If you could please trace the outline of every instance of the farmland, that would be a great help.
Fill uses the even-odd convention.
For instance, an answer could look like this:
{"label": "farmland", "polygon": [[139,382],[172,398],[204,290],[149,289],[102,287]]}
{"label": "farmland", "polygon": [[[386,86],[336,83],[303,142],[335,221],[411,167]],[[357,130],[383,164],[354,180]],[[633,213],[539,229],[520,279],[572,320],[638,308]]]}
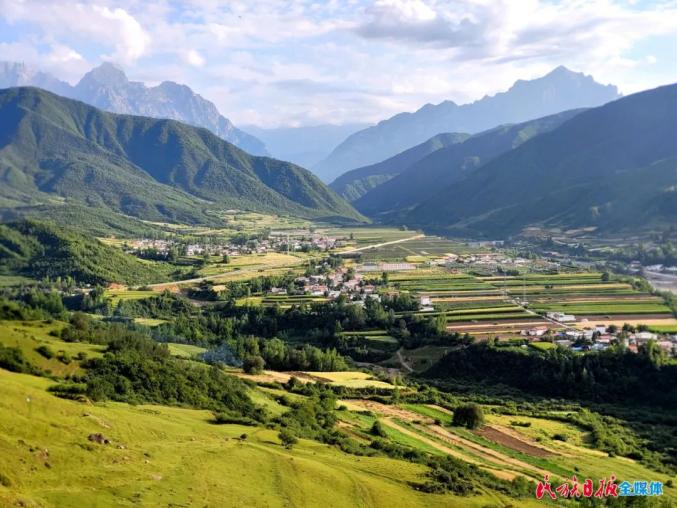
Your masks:
{"label": "farmland", "polygon": [[[555,479],[569,478],[574,475],[582,476],[603,477],[611,471],[619,478],[654,477],[656,473],[635,461],[611,456],[592,448],[588,444],[590,440],[586,431],[570,423],[562,422],[556,412],[551,415],[545,414],[539,418],[506,416],[487,408],[486,424],[482,429],[473,431],[451,425],[452,411],[438,405],[414,404],[387,405],[367,400],[345,400],[341,402],[349,411],[339,414],[352,433],[365,437],[376,418],[385,426],[389,437],[400,444],[424,451],[434,450],[476,465],[501,477],[508,479],[520,476],[536,480],[546,474]],[[366,412],[367,417],[355,418],[352,412]],[[558,436],[568,436],[564,442]],[[677,494],[671,490],[671,497]]]}
{"label": "farmland", "polygon": [[629,282],[603,280],[603,274],[594,272],[547,274],[526,274],[519,276],[475,276],[465,273],[456,273],[440,268],[394,273],[388,278],[393,288],[429,299],[435,310],[424,314],[433,316],[444,312],[451,330],[478,336],[509,336],[528,326],[546,325],[555,331],[561,327],[545,320],[541,316],[553,312],[557,312],[576,315],[578,323],[585,324],[591,319],[611,318],[618,315],[619,320],[627,320],[638,323],[651,320],[653,326],[673,326],[674,322],[671,309],[664,303],[663,299],[636,288]]}

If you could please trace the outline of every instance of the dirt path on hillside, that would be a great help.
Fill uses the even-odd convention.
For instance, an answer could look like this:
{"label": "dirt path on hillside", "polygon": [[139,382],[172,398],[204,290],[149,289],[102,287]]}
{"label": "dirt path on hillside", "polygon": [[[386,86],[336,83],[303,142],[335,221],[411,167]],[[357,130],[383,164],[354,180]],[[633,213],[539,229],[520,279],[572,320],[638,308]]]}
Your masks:
{"label": "dirt path on hillside", "polygon": [[396,353],[398,360],[404,369],[410,373],[415,371],[414,370],[410,365],[410,364],[406,363],[401,353],[402,349],[399,349]]}

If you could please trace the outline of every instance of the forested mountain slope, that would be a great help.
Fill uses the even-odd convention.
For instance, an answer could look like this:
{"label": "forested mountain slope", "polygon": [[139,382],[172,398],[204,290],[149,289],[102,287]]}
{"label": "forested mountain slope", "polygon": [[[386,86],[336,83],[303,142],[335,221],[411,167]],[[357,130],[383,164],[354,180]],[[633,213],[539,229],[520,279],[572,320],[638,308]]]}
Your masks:
{"label": "forested mountain slope", "polygon": [[481,167],[463,180],[451,185],[415,208],[406,218],[407,223],[492,235],[514,234],[530,224],[570,228],[592,226],[607,231],[634,231],[653,227],[674,225],[677,218],[677,85],[670,85],[629,96],[600,107],[583,112],[550,132],[537,136]]}
{"label": "forested mountain slope", "polygon": [[189,222],[210,222],[206,210],[233,208],[281,212],[305,217],[344,220],[360,220],[362,216],[308,171],[292,164],[265,157],[252,156],[204,129],[174,121],[107,113],[80,102],[64,98],[36,88],[13,88],[0,91],[0,200],[5,207],[40,204],[60,199],[99,208],[106,208],[146,220]]}
{"label": "forested mountain slope", "polygon": [[350,171],[344,174],[331,183],[330,187],[347,200],[354,201],[376,187],[386,182],[404,171],[412,165],[431,153],[445,147],[465,141],[470,135],[461,133],[444,133],[435,136],[424,142],[382,162]]}
{"label": "forested mountain slope", "polygon": [[493,158],[514,148],[535,136],[553,129],[582,111],[573,110],[519,124],[498,127],[471,137],[462,143],[456,144],[437,150],[413,164],[391,180],[373,189],[354,202],[355,206],[365,214],[376,216],[390,215],[392,220],[396,220],[410,208],[425,201],[447,186],[461,179]]}

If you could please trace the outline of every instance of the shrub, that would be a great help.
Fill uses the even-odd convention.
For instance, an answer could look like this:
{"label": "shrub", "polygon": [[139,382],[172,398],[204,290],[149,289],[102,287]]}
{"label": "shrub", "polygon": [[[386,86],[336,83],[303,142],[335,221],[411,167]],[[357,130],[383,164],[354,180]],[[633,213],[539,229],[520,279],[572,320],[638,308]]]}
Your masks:
{"label": "shrub", "polygon": [[62,363],[66,365],[70,364],[72,360],[70,354],[64,351],[59,351],[58,358]]}
{"label": "shrub", "polygon": [[24,356],[20,349],[13,347],[5,347],[0,344],[0,367],[13,372],[24,373],[29,373],[39,375],[40,373],[36,368],[32,366]]}
{"label": "shrub", "polygon": [[252,374],[259,374],[263,371],[265,364],[264,360],[261,356],[257,355],[253,355],[246,357],[243,363],[243,369],[245,373]]}
{"label": "shrub", "polygon": [[51,348],[50,348],[46,345],[41,345],[35,349],[35,351],[45,358],[49,359],[53,358],[55,354]]}
{"label": "shrub", "polygon": [[12,482],[10,478],[6,475],[4,473],[0,472],[0,485],[1,485],[8,488],[12,486]]}
{"label": "shrub", "polygon": [[251,426],[256,426],[257,422],[251,418],[239,415],[226,412],[214,412],[214,418],[213,423],[218,424],[235,424]]}
{"label": "shrub", "polygon": [[568,436],[566,434],[558,433],[553,435],[552,439],[560,441],[565,442],[568,440]]}
{"label": "shrub", "polygon": [[370,434],[380,437],[387,437],[387,434],[383,426],[379,420],[375,420],[370,430]]}
{"label": "shrub", "polygon": [[287,428],[283,428],[279,433],[278,436],[283,446],[288,449],[292,449],[293,445],[299,441],[294,434]]}
{"label": "shrub", "polygon": [[453,425],[458,426],[463,426],[469,429],[475,429],[481,427],[484,423],[484,416],[481,407],[475,404],[470,404],[468,405],[460,406],[455,409],[453,413]]}

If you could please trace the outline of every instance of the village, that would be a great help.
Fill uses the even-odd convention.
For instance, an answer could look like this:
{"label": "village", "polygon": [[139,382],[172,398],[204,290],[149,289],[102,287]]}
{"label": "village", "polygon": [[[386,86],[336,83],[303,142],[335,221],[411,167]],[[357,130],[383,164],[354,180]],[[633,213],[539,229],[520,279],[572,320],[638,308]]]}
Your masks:
{"label": "village", "polygon": [[253,236],[239,235],[230,239],[226,239],[210,237],[205,239],[194,237],[190,240],[180,239],[151,239],[147,238],[127,241],[122,245],[125,252],[143,257],[154,257],[169,258],[173,255],[190,257],[203,256],[236,256],[254,254],[264,254],[268,252],[308,252],[312,251],[325,252],[347,245],[345,240],[306,230],[292,230],[288,231],[272,231]]}

